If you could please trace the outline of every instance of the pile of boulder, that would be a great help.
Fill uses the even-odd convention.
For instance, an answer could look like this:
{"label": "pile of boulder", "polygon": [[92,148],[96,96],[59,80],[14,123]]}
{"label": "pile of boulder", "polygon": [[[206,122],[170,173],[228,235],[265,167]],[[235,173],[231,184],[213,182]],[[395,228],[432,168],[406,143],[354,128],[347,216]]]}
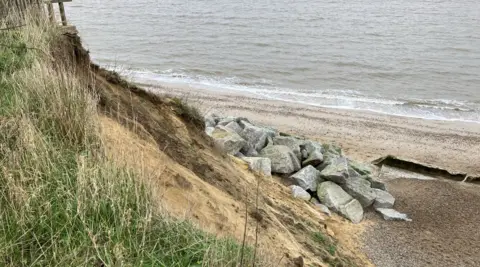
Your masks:
{"label": "pile of boulder", "polygon": [[238,117],[220,117],[210,113],[205,119],[206,127],[206,133],[213,138],[215,145],[224,152],[242,159],[247,162],[251,170],[266,176],[274,174],[289,177],[294,185],[290,186],[293,196],[311,202],[321,211],[330,215],[330,209],[355,223],[359,223],[363,219],[365,210],[371,207],[383,216],[384,220],[401,220],[410,221],[407,216],[393,209],[395,199],[387,190],[385,184],[373,178],[371,166],[354,161],[345,157],[341,149],[333,144],[322,144],[318,142],[284,134],[272,128],[255,125],[246,118]]}

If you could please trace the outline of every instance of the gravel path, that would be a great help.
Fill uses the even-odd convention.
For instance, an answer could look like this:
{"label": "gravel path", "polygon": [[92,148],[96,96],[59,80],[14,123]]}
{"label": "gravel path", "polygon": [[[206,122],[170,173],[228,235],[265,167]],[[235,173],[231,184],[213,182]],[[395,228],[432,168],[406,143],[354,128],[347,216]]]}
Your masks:
{"label": "gravel path", "polygon": [[368,215],[375,223],[364,235],[365,250],[375,265],[381,267],[420,267],[429,266],[444,267],[480,266],[480,186],[448,181],[428,181],[408,179],[398,179],[388,182],[389,190],[396,198],[395,209],[407,213],[414,221],[409,223],[401,222],[388,222],[381,220],[379,216],[372,212]]}

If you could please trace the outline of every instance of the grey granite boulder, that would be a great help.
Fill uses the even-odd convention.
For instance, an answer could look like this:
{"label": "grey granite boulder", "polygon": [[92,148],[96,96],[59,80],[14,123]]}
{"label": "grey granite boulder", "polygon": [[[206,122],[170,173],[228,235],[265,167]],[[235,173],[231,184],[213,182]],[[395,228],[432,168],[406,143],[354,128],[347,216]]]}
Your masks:
{"label": "grey granite boulder", "polygon": [[230,129],[238,134],[240,134],[242,131],[243,130],[239,124],[235,121],[232,121],[225,126],[225,127],[229,129]]}
{"label": "grey granite boulder", "polygon": [[306,190],[309,190],[316,191],[318,183],[323,182],[323,181],[320,177],[320,172],[312,166],[308,166],[303,168],[302,169],[291,176],[289,177],[294,180],[295,180],[297,184],[301,187]]}
{"label": "grey granite boulder", "polygon": [[321,172],[321,178],[327,180],[334,182],[338,184],[345,184],[349,176],[349,171],[348,164],[346,158],[342,157],[332,160],[331,164],[324,168]]}
{"label": "grey granite boulder", "polygon": [[371,187],[374,188],[379,189],[384,191],[388,191],[387,188],[386,184],[382,182],[372,178],[371,176],[367,175],[365,176],[361,176],[365,179],[371,183]]}
{"label": "grey granite boulder", "polygon": [[376,198],[376,194],[374,190],[371,186],[370,182],[363,178],[359,177],[351,178],[346,180],[346,182],[342,187],[346,192],[359,201],[364,208],[365,208],[373,204]]}
{"label": "grey granite boulder", "polygon": [[219,118],[216,114],[212,113],[210,113],[205,116],[205,126],[208,127],[215,127],[217,124],[219,120]]}
{"label": "grey granite boulder", "polygon": [[217,124],[217,125],[224,126],[228,125],[230,122],[235,121],[236,121],[237,118],[232,116],[227,116],[229,117],[220,118]]}
{"label": "grey granite boulder", "polygon": [[382,215],[383,219],[386,220],[402,221],[406,221],[410,222],[412,221],[406,214],[402,213],[401,213],[393,209],[381,208],[376,208],[375,210]]}
{"label": "grey granite boulder", "polygon": [[269,158],[255,157],[243,157],[242,159],[248,163],[249,167],[249,169],[253,171],[261,174],[265,176],[271,176],[271,161]]}
{"label": "grey granite boulder", "polygon": [[375,189],[376,188],[373,189],[376,195],[375,201],[374,204],[374,208],[378,209],[379,208],[387,208],[385,209],[393,208],[395,202],[395,198],[389,193],[385,191],[379,189]]}
{"label": "grey granite boulder", "polygon": [[362,206],[359,201],[353,198],[347,193],[338,185],[330,181],[326,181],[318,185],[317,191],[317,195],[320,201],[327,206],[327,207],[336,211],[354,223],[359,223],[363,218],[363,210]]}
{"label": "grey granite boulder", "polygon": [[234,155],[239,152],[241,148],[245,146],[247,142],[241,137],[238,134],[223,126],[217,126],[210,135],[214,140],[215,145],[224,152],[228,154]]}
{"label": "grey granite boulder", "polygon": [[290,185],[291,192],[293,197],[296,198],[302,199],[308,201],[311,199],[311,195],[306,191],[302,188],[298,186],[294,185],[292,185],[291,187]]}
{"label": "grey granite boulder", "polygon": [[205,129],[205,133],[209,136],[211,136],[213,132],[215,129],[215,127],[206,127]]}
{"label": "grey granite boulder", "polygon": [[321,171],[337,159],[343,157],[341,149],[337,146],[333,144],[326,144],[322,145],[323,148],[322,152],[323,156],[323,160],[322,164],[318,165],[317,169]]}
{"label": "grey granite boulder", "polygon": [[295,154],[300,161],[302,157],[300,150],[301,140],[299,140],[293,137],[281,136],[276,136],[274,137],[273,138],[273,144],[276,145],[283,145],[289,147]]}
{"label": "grey granite boulder", "polygon": [[268,137],[273,135],[273,133],[269,130],[249,124],[250,123],[245,123],[242,131],[239,135],[244,138],[252,147],[258,151],[259,151],[265,147],[267,143],[267,139]]}
{"label": "grey granite boulder", "polygon": [[254,149],[251,145],[247,143],[241,150],[240,152],[242,152],[245,156],[250,157],[257,157],[258,155],[258,153],[256,149]]}
{"label": "grey granite boulder", "polygon": [[272,164],[272,172],[276,173],[285,174],[289,174],[299,170],[301,167],[299,162],[295,154],[288,147],[279,145],[270,145],[261,150],[259,154],[261,157],[265,157],[270,159]]}
{"label": "grey granite boulder", "polygon": [[349,160],[349,166],[359,174],[363,176],[364,175],[370,175],[373,173],[373,169],[370,165],[358,162],[353,160]]}

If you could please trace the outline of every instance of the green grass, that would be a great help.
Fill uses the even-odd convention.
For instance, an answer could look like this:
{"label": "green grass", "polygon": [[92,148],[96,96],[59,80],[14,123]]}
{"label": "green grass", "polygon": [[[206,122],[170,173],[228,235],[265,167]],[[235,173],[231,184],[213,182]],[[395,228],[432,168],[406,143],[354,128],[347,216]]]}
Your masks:
{"label": "green grass", "polygon": [[[215,237],[202,231],[188,221],[174,219],[157,208],[152,198],[149,186],[139,181],[140,173],[117,165],[106,158],[103,151],[96,105],[97,99],[89,90],[90,84],[76,78],[71,67],[63,68],[65,61],[58,65],[45,55],[44,51],[51,51],[50,40],[60,37],[53,26],[46,23],[31,23],[0,41],[12,44],[0,47],[0,258],[0,266],[239,266],[242,247],[235,240]],[[253,249],[249,247],[245,249],[245,266],[253,266]],[[267,266],[268,264],[257,259],[258,266]],[[185,112],[193,111],[182,106]],[[38,49],[26,49],[34,46]],[[199,114],[188,114],[195,117]]]}
{"label": "green grass", "polygon": [[311,239],[322,246],[324,246],[330,255],[335,256],[336,252],[336,245],[327,237],[321,232],[316,232],[312,233]]}

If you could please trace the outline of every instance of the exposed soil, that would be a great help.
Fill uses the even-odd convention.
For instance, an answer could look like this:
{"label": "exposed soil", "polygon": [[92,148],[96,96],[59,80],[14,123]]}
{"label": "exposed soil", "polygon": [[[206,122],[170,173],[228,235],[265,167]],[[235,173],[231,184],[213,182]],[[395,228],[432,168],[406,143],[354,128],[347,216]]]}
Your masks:
{"label": "exposed soil", "polygon": [[449,181],[402,179],[398,179],[388,182],[389,191],[396,197],[395,208],[406,213],[412,218],[414,222],[385,222],[378,215],[371,213],[370,218],[376,223],[366,231],[364,243],[368,255],[376,266],[387,267],[415,267],[434,266],[438,267],[465,266],[480,266],[480,232],[478,228],[480,220],[480,186],[464,183]]}

